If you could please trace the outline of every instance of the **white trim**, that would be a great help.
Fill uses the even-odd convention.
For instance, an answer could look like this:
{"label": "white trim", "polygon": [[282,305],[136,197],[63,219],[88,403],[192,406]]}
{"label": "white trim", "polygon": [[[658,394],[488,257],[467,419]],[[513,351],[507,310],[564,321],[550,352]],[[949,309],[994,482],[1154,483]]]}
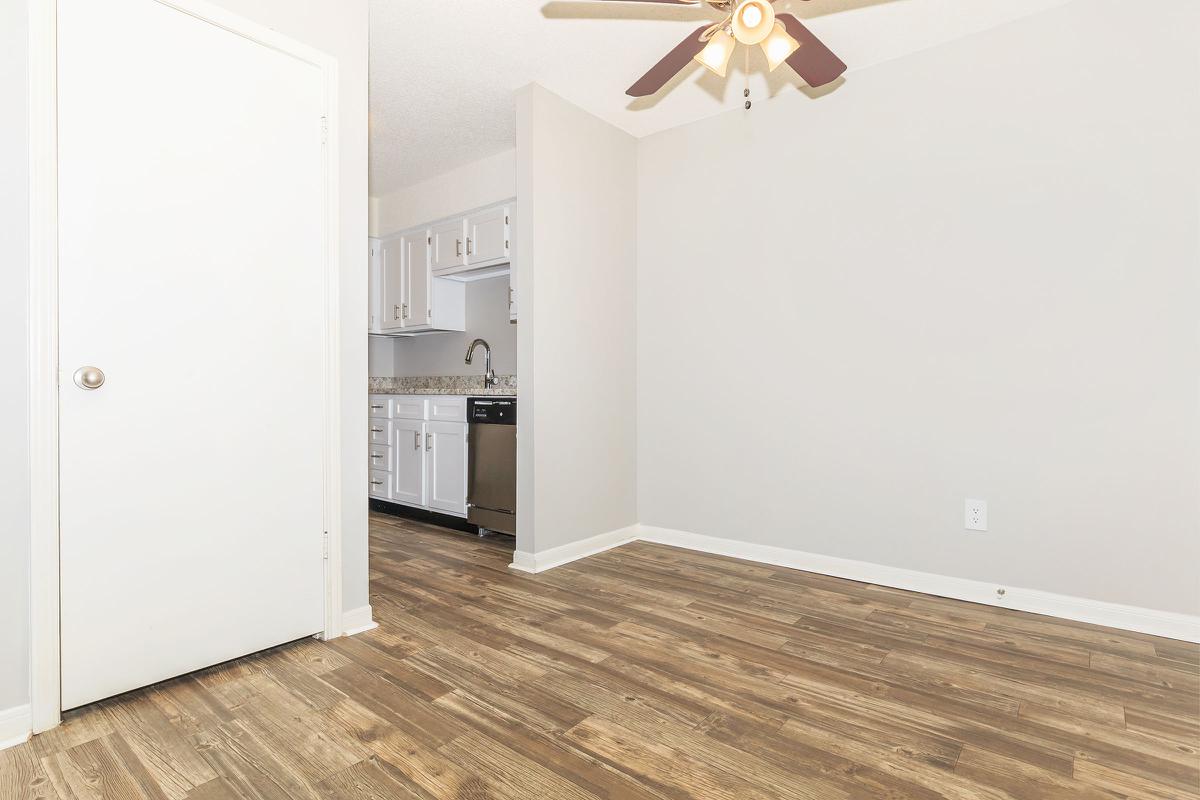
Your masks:
{"label": "white trim", "polygon": [[30,675],[31,725],[36,733],[58,726],[60,720],[59,561],[58,333],[57,134],[57,52],[56,48],[57,10],[56,0],[29,0],[29,249],[29,399],[30,542]]}
{"label": "white trim", "polygon": [[0,711],[0,750],[2,750],[22,744],[30,738],[32,726],[31,709],[29,704]]}
{"label": "white trim", "polygon": [[[639,526],[638,540],[674,546],[697,551],[807,571],[825,575],[997,607],[1005,608],[1192,642],[1200,642],[1200,616],[1147,609],[1102,601],[941,575],[788,549],[649,526]],[[1003,588],[1003,597],[997,594]]]}
{"label": "white trim", "polygon": [[[59,599],[58,261],[57,134],[57,0],[29,0],[29,164],[30,168],[29,351],[29,459],[31,503],[30,608],[31,640],[30,663],[31,728],[38,733],[57,726],[61,718]],[[156,0],[161,3],[322,69],[325,83],[325,115],[328,128],[325,160],[327,261],[325,290],[326,320],[324,438],[325,526],[328,544],[324,581],[325,605],[323,639],[342,636],[341,400],[340,395],[340,220],[338,86],[337,59],[203,0]]]}
{"label": "white trim", "polygon": [[510,569],[531,573],[541,572],[638,540],[639,526],[630,526],[590,537],[581,541],[567,544],[537,553],[515,551]]}
{"label": "white trim", "polygon": [[515,551],[510,569],[538,573],[635,541],[660,544],[926,594],[1191,642],[1200,642],[1200,616],[1148,609],[1102,601],[942,575],[789,549],[639,524],[538,553]]}
{"label": "white trim", "polygon": [[372,609],[370,605],[366,605],[344,612],[341,622],[342,636],[353,636],[378,627],[378,623],[373,620]]}

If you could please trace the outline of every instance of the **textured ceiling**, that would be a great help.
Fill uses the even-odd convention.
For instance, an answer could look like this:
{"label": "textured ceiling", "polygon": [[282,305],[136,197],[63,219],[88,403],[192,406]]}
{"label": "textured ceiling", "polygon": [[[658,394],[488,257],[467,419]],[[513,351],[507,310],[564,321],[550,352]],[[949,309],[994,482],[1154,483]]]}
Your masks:
{"label": "textured ceiling", "polygon": [[[739,52],[724,81],[693,65],[657,95],[633,102],[623,91],[702,21],[715,18],[705,8],[576,0],[371,0],[371,194],[379,196],[514,145],[513,91],[533,81],[639,137],[740,107],[745,80]],[[1068,0],[781,0],[775,6],[796,14],[851,67],[846,80],[853,81],[853,71],[899,57],[1071,1]],[[755,51],[750,70],[751,90],[760,101],[770,94],[795,90],[803,83],[785,67],[768,76],[760,53]]]}

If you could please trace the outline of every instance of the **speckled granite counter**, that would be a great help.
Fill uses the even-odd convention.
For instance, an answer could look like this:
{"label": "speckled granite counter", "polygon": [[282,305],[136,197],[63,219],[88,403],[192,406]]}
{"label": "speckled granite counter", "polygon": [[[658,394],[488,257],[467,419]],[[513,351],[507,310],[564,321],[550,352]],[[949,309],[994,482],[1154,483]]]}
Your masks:
{"label": "speckled granite counter", "polygon": [[485,388],[482,374],[469,376],[441,376],[369,378],[369,394],[455,395],[485,396],[515,396],[517,392],[517,380],[515,375],[499,375],[499,384]]}

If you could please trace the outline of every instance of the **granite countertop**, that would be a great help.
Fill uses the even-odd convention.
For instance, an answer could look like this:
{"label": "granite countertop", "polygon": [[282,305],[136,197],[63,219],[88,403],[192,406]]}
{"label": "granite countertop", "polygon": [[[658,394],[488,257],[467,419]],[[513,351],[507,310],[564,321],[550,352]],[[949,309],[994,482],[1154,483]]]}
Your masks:
{"label": "granite countertop", "polygon": [[517,396],[517,381],[515,375],[498,375],[498,385],[485,387],[482,374],[469,376],[438,376],[369,378],[368,390],[370,394],[445,395],[486,396]]}

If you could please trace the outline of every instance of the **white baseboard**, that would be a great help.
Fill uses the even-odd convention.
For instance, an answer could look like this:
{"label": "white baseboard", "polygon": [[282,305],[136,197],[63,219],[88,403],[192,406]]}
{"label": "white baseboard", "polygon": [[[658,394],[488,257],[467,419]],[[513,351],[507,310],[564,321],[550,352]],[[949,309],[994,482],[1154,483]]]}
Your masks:
{"label": "white baseboard", "polygon": [[0,750],[16,746],[24,743],[30,738],[32,727],[31,706],[27,704],[0,711]]}
{"label": "white baseboard", "polygon": [[516,551],[510,569],[533,573],[542,572],[635,541],[656,543],[932,595],[1186,641],[1200,643],[1200,616],[1135,607],[1102,601],[942,575],[789,549],[644,525],[635,525],[537,553]]}
{"label": "white baseboard", "polygon": [[351,636],[379,627],[373,619],[371,605],[361,607],[345,611],[342,618],[343,636]]}
{"label": "white baseboard", "polygon": [[795,550],[648,526],[637,526],[639,540],[806,571],[868,583],[944,597],[1187,641],[1200,643],[1200,616],[1148,609],[1024,588],[1013,587],[816,554]]}
{"label": "white baseboard", "polygon": [[638,538],[639,526],[631,526],[596,535],[580,541],[560,546],[536,553],[521,551],[514,552],[513,561],[509,568],[525,572],[534,573],[542,572],[634,541]]}

